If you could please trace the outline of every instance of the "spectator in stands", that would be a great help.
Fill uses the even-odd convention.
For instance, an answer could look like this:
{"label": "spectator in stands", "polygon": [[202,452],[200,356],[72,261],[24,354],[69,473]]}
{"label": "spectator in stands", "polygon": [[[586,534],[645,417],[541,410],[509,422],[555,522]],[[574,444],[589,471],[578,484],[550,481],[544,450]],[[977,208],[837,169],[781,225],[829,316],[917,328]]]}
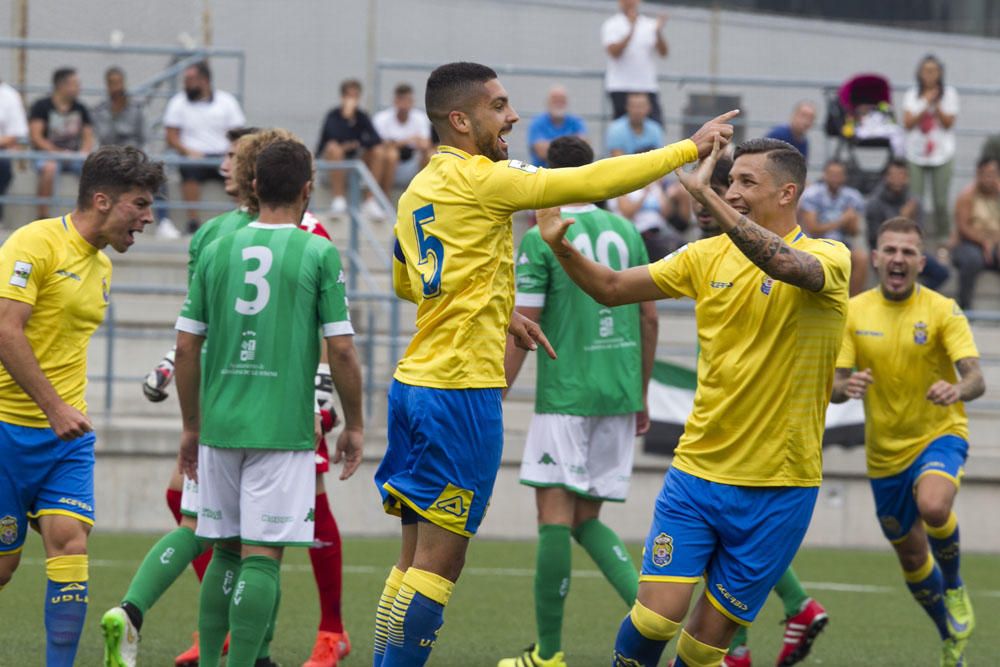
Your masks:
{"label": "spectator in stands", "polygon": [[982,148],[980,158],[985,158],[990,157],[1000,161],[1000,134],[993,134],[995,135],[990,135],[984,143]]}
{"label": "spectator in stands", "polygon": [[[37,193],[39,197],[52,197],[55,181],[63,169],[77,174],[81,172],[83,160],[94,149],[94,138],[89,111],[78,99],[80,88],[80,81],[75,69],[68,67],[56,69],[52,76],[53,90],[51,96],[37,100],[31,107],[29,115],[29,128],[31,144],[35,150],[57,153],[77,153],[80,161],[66,162],[51,160],[38,160],[35,165],[38,172]],[[48,206],[41,203],[38,207],[38,218],[48,218]]]}
{"label": "spectator in stands", "polygon": [[376,113],[373,118],[373,124],[377,133],[382,140],[385,152],[385,164],[380,185],[387,194],[391,191],[397,180],[403,188],[428,161],[432,152],[431,135],[431,124],[425,112],[414,107],[414,92],[412,86],[406,83],[400,83],[394,90],[393,106]]}
{"label": "spectator in stands", "polygon": [[974,182],[962,190],[955,203],[955,219],[959,243],[952,251],[953,262],[959,273],[959,286],[958,303],[964,309],[971,308],[974,290],[979,273],[985,269],[1000,271],[1000,254],[997,249],[1000,242],[1000,161],[991,156],[979,159]]}
{"label": "spectator in stands", "polygon": [[783,140],[793,146],[808,160],[808,133],[814,124],[817,112],[814,104],[806,99],[795,104],[791,118],[788,124],[775,126],[768,132],[767,137]]}
{"label": "spectator in stands", "polygon": [[562,136],[576,136],[585,139],[586,127],[582,118],[573,114],[568,113],[568,97],[566,89],[562,86],[557,85],[552,87],[549,91],[546,103],[546,112],[538,115],[531,122],[528,132],[528,143],[532,164],[542,167],[547,167],[547,151],[552,140]]}
{"label": "spectator in stands", "polygon": [[610,208],[631,221],[642,236],[650,261],[655,261],[664,257],[683,245],[685,241],[684,233],[690,225],[691,213],[690,198],[686,191],[678,184],[660,180],[651,183],[642,189],[622,196],[610,202]]}
{"label": "spectator in stands", "polygon": [[[341,105],[328,112],[322,127],[317,152],[323,159],[335,161],[362,158],[377,182],[382,183],[386,163],[385,152],[382,140],[367,114],[359,108],[362,89],[360,81],[349,79],[340,84]],[[331,214],[342,215],[347,211],[346,192],[346,172],[342,170],[332,170],[329,175],[332,198]],[[386,214],[368,192],[361,211],[372,219],[383,220]]]}
{"label": "spectator in stands", "polygon": [[943,64],[934,55],[927,55],[921,60],[916,73],[916,86],[907,91],[903,100],[903,125],[906,132],[906,157],[910,165],[912,190],[917,199],[922,199],[926,180],[930,179],[933,206],[932,229],[928,230],[930,239],[940,243],[949,237],[951,232],[948,211],[948,197],[956,146],[953,126],[959,112],[959,97],[954,87],[945,85]]}
{"label": "spectator in stands", "polygon": [[651,108],[649,98],[643,93],[633,93],[628,95],[626,102],[626,115],[609,124],[606,135],[606,148],[611,156],[637,153],[664,146],[664,134],[662,126],[650,117]]}
{"label": "spectator in stands", "polygon": [[[238,101],[231,93],[213,88],[211,70],[207,62],[202,61],[185,69],[183,75],[184,91],[178,93],[170,99],[164,113],[163,122],[166,128],[166,141],[168,146],[182,156],[192,158],[213,158],[221,161],[229,147],[228,131],[246,125],[246,119]],[[217,166],[181,166],[182,195],[185,202],[195,203],[201,200],[201,184],[212,179],[222,183],[224,179]],[[187,232],[193,234],[200,225],[196,206],[188,209]]]}
{"label": "spectator in stands", "polygon": [[847,176],[846,165],[838,160],[829,160],[824,168],[823,180],[806,187],[798,204],[803,231],[815,238],[828,238],[843,242],[851,251],[851,270],[850,289],[851,296],[858,293],[864,288],[867,276],[867,253],[859,242],[860,222],[862,213],[865,209],[864,199],[859,191],[846,185]]}
{"label": "spectator in stands", "polygon": [[[20,145],[28,140],[28,125],[23,103],[19,94],[14,88],[5,82],[0,81],[0,150],[16,150]],[[0,196],[6,195],[13,177],[12,160],[2,159],[0,163]],[[0,222],[3,218],[3,207],[0,203]]]}
{"label": "spectator in stands", "polygon": [[[896,157],[888,164],[882,179],[866,201],[865,210],[866,232],[869,248],[876,248],[879,227],[887,220],[897,217],[904,217],[915,222],[923,227],[923,213],[920,200],[913,196],[909,187],[909,170],[905,160]],[[946,281],[950,274],[950,270],[930,253],[925,253],[926,259],[925,266],[919,277],[925,286],[936,290]]]}
{"label": "spectator in stands", "polygon": [[610,97],[613,109],[613,118],[617,119],[626,114],[626,99],[629,93],[644,93],[649,97],[652,119],[662,124],[662,115],[658,97],[656,57],[666,58],[669,48],[662,32],[667,20],[666,14],[660,14],[656,19],[641,15],[639,10],[640,0],[619,0],[620,11],[605,21],[601,30],[602,43],[606,52],[605,88]]}

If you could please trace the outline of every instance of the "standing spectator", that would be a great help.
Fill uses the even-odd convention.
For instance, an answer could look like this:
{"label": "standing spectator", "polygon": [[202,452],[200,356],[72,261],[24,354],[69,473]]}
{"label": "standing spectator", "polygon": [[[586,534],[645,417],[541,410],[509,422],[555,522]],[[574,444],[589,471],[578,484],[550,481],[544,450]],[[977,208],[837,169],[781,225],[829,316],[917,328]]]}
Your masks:
{"label": "standing spectator", "polygon": [[651,105],[648,97],[641,93],[632,93],[627,96],[626,106],[627,114],[609,124],[606,136],[606,149],[611,156],[637,153],[664,146],[664,134],[662,126],[650,117]]}
{"label": "standing spectator", "polygon": [[626,98],[629,93],[640,92],[648,95],[652,111],[650,116],[658,122],[662,122],[662,115],[658,97],[658,89],[655,56],[665,58],[668,53],[668,44],[662,33],[667,20],[666,14],[661,14],[655,19],[639,14],[640,0],[619,0],[620,11],[604,22],[601,31],[602,43],[607,54],[606,63],[605,88],[610,97],[613,109],[613,118],[617,119],[626,113]]}
{"label": "standing spectator", "polygon": [[[38,172],[37,196],[42,197],[52,197],[57,176],[65,169],[79,175],[82,168],[83,158],[93,150],[94,139],[90,116],[86,107],[78,101],[80,82],[76,70],[69,67],[56,69],[52,76],[53,91],[51,96],[37,100],[31,107],[29,117],[29,127],[31,144],[34,149],[47,152],[78,153],[81,159],[77,162],[62,162],[51,160],[38,160],[35,165]],[[48,206],[45,204],[38,204],[38,218],[48,218]]]}
{"label": "standing spectator", "polygon": [[844,243],[851,252],[850,295],[855,295],[863,289],[867,278],[867,253],[858,242],[861,215],[865,208],[864,198],[859,191],[846,185],[846,167],[841,161],[831,160],[826,163],[822,182],[812,184],[803,192],[799,205],[803,230],[812,237],[833,239]]}
{"label": "standing spectator", "polygon": [[932,224],[929,235],[933,241],[942,242],[951,235],[948,212],[948,197],[955,151],[955,136],[952,128],[959,112],[959,97],[954,87],[945,85],[943,64],[933,55],[927,55],[921,60],[916,73],[916,86],[906,92],[903,102],[903,124],[906,131],[906,156],[910,166],[912,191],[921,200],[925,189],[925,180],[930,178],[933,207]]}
{"label": "standing spectator", "polygon": [[[923,213],[920,200],[913,196],[909,187],[910,180],[908,166],[904,160],[898,158],[892,160],[887,166],[882,180],[867,199],[865,207],[866,231],[869,248],[876,249],[879,228],[883,222],[896,217],[904,217],[923,227]],[[930,253],[925,253],[925,265],[919,276],[924,284],[931,289],[938,289],[949,277],[950,271]]]}
{"label": "standing spectator", "polygon": [[412,178],[429,160],[432,149],[430,121],[423,110],[414,108],[414,92],[412,86],[406,83],[401,83],[395,87],[393,106],[376,113],[373,118],[373,124],[384,145],[385,153],[385,164],[380,185],[386,193],[390,192],[398,178],[404,188]]}
{"label": "standing spectator", "polygon": [[[341,105],[328,112],[323,124],[316,154],[327,160],[336,161],[361,157],[377,182],[382,183],[386,163],[385,150],[380,136],[368,115],[359,108],[362,89],[360,81],[349,79],[340,84]],[[342,215],[347,211],[346,192],[346,174],[344,170],[331,170],[329,174],[332,198],[331,214]],[[362,213],[375,220],[385,220],[385,213],[369,191],[362,206]]]}
{"label": "standing spectator", "polygon": [[[14,88],[5,82],[0,81],[0,150],[12,150],[17,148],[19,144],[27,140],[28,134],[28,125],[21,97]],[[5,195],[12,181],[13,173],[11,160],[3,159],[0,163],[0,196]],[[3,218],[3,205],[0,203],[0,222]]]}
{"label": "standing spectator", "polygon": [[535,117],[530,124],[528,132],[528,141],[532,164],[541,167],[548,167],[547,154],[550,143],[555,139],[562,136],[575,136],[585,139],[586,125],[581,117],[568,113],[568,97],[566,89],[562,86],[557,85],[552,87],[549,91],[546,103],[546,112]]}
{"label": "standing spectator", "polygon": [[803,100],[795,105],[789,124],[775,126],[768,132],[767,137],[783,140],[796,148],[808,162],[808,151],[809,147],[808,132],[813,126],[816,118],[816,107],[811,101]]}
{"label": "standing spectator", "polygon": [[[238,101],[230,93],[213,88],[211,70],[207,62],[202,61],[185,69],[183,76],[184,91],[175,95],[169,100],[163,118],[168,146],[182,156],[192,158],[217,158],[221,161],[229,146],[228,131],[245,125],[246,119]],[[210,180],[222,182],[224,178],[216,166],[181,166],[182,195],[185,202],[194,203],[201,200],[201,184]],[[191,207],[188,211],[187,231],[193,234],[200,225],[197,208]]]}
{"label": "standing spectator", "polygon": [[959,286],[958,303],[962,309],[971,309],[973,294],[978,275],[984,269],[1000,271],[1000,254],[997,249],[1000,242],[1000,161],[992,157],[983,157],[977,165],[975,182],[962,190],[955,203],[955,219],[959,242],[952,252],[952,259],[959,273]]}

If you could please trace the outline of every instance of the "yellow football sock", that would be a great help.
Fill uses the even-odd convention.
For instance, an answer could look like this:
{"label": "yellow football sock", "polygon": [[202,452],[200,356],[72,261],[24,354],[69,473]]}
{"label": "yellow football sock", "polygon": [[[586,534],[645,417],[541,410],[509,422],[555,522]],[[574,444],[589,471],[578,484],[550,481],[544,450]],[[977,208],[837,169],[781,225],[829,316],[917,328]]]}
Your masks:
{"label": "yellow football sock", "polygon": [[685,630],[681,634],[678,644],[677,653],[687,667],[720,667],[727,653],[727,648],[720,648],[703,643],[697,640]]}
{"label": "yellow football sock", "polygon": [[630,613],[631,621],[638,632],[644,637],[651,640],[667,642],[675,636],[680,628],[680,624],[658,614],[636,601]]}

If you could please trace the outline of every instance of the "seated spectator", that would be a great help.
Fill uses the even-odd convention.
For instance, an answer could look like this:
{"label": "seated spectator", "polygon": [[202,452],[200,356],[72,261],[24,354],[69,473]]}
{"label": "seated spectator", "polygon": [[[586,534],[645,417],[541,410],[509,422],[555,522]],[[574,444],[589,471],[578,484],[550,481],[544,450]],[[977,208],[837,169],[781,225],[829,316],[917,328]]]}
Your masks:
{"label": "seated spectator", "polygon": [[[362,89],[360,82],[354,79],[349,79],[342,82],[340,87],[341,105],[328,112],[322,127],[317,152],[323,159],[334,161],[362,158],[377,182],[382,183],[386,160],[382,140],[367,114],[359,108]],[[331,170],[329,174],[332,198],[331,214],[342,215],[347,211],[346,192],[346,172],[342,170]],[[362,206],[362,213],[375,220],[385,220],[385,213],[369,192]]]}
{"label": "seated spectator", "polygon": [[561,86],[554,86],[549,91],[546,104],[546,112],[535,117],[530,124],[528,132],[528,143],[532,164],[542,167],[547,167],[547,153],[549,145],[553,139],[563,136],[577,136],[585,139],[586,127],[581,117],[568,113],[568,98],[566,89]]}
{"label": "seated spectator", "polygon": [[649,98],[645,93],[631,93],[626,100],[626,115],[609,124],[606,135],[606,149],[611,156],[637,153],[664,146],[664,133],[661,125],[649,117],[651,109]]}
{"label": "seated spectator", "polygon": [[[53,91],[51,96],[37,100],[31,107],[29,115],[29,129],[32,148],[41,151],[78,154],[81,160],[74,162],[65,162],[50,160],[38,160],[35,165],[38,172],[37,196],[42,197],[52,197],[55,181],[63,169],[79,175],[84,158],[94,149],[94,139],[90,115],[87,108],[78,101],[80,82],[76,70],[66,66],[53,72]],[[48,215],[48,206],[41,203],[38,207],[38,216],[45,219]]]}
{"label": "seated spectator", "polygon": [[[236,98],[228,92],[212,88],[212,72],[207,62],[200,62],[185,69],[183,75],[184,91],[176,94],[169,100],[164,113],[163,122],[166,129],[166,141],[168,146],[182,156],[193,158],[216,158],[221,162],[229,146],[228,131],[245,125],[246,121],[244,114]],[[224,179],[217,166],[180,166],[182,196],[185,202],[195,203],[201,200],[201,184],[212,179],[221,183]],[[189,207],[187,232],[193,234],[200,224],[197,207]]]}
{"label": "seated spectator", "polygon": [[783,140],[796,148],[808,162],[809,143],[808,138],[808,132],[814,124],[817,112],[815,106],[811,101],[802,100],[795,105],[789,124],[775,126],[767,133],[766,137]]}
{"label": "seated spectator", "polygon": [[[886,168],[882,181],[875,188],[867,200],[865,208],[866,232],[869,248],[876,248],[879,227],[887,220],[897,217],[904,217],[915,222],[922,227],[925,221],[920,201],[910,192],[908,163],[904,160],[898,158],[891,161]],[[946,281],[950,274],[949,269],[931,254],[925,253],[926,260],[924,269],[920,274],[921,282],[932,289],[937,289]]]}
{"label": "seated spectator", "polygon": [[609,208],[632,222],[643,239],[650,261],[655,261],[664,257],[683,245],[686,241],[684,234],[690,225],[691,210],[689,195],[676,183],[667,183],[663,181],[655,181],[642,189],[617,198],[609,203]]}
{"label": "seated spectator", "polygon": [[993,158],[1000,161],[1000,134],[989,135],[984,143],[981,150],[980,158]]}
{"label": "seated spectator", "polygon": [[846,167],[841,161],[831,160],[825,165],[823,180],[806,187],[799,203],[803,231],[815,238],[827,238],[843,242],[851,251],[852,269],[850,283],[850,295],[858,294],[864,287],[867,276],[867,253],[858,241],[861,214],[865,207],[864,200],[859,191],[846,185]]}
{"label": "seated spectator", "polygon": [[[20,96],[14,88],[5,82],[0,81],[0,150],[15,150],[28,139],[28,125],[23,103]],[[13,177],[12,161],[8,159],[0,159],[0,196],[6,195]],[[3,218],[3,205],[0,203],[0,222]]]}
{"label": "seated spectator", "polygon": [[959,273],[959,285],[958,304],[964,309],[972,309],[972,298],[979,273],[985,269],[1000,271],[1000,254],[997,249],[1000,242],[1000,161],[992,157],[986,157],[979,160],[974,182],[961,191],[955,203],[955,220],[959,242],[952,251],[953,262]]}
{"label": "seated spectator", "polygon": [[400,187],[405,187],[412,178],[429,160],[432,151],[430,122],[424,110],[414,108],[414,92],[412,86],[403,82],[395,87],[393,106],[378,112],[373,118],[373,125],[383,142],[386,163],[379,186],[388,194],[399,180]]}

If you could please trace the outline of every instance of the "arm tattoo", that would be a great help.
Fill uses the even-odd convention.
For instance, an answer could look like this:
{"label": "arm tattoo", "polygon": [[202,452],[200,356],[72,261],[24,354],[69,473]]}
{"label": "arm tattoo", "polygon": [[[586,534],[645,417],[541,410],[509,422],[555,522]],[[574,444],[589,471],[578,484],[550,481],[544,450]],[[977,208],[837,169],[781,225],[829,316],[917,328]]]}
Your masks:
{"label": "arm tattoo", "polygon": [[813,291],[820,291],[826,281],[822,266],[818,260],[810,254],[796,250],[788,246],[781,237],[749,220],[746,216],[742,215],[734,228],[726,232],[733,242],[747,258],[771,277],[784,282]]}
{"label": "arm tattoo", "polygon": [[985,383],[980,366],[978,358],[971,357],[961,359],[956,362],[956,366],[959,372],[961,379],[958,385],[960,393],[960,397],[962,401],[969,401],[979,397],[985,392]]}

